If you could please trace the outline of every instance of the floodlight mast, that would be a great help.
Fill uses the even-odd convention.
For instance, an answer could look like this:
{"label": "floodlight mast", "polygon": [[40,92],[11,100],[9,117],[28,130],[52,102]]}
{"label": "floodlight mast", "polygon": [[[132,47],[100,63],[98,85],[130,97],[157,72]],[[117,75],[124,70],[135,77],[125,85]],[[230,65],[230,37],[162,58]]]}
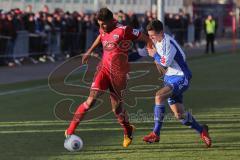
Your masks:
{"label": "floodlight mast", "polygon": [[165,0],[157,0],[157,17],[164,25],[164,13],[165,15],[164,10]]}

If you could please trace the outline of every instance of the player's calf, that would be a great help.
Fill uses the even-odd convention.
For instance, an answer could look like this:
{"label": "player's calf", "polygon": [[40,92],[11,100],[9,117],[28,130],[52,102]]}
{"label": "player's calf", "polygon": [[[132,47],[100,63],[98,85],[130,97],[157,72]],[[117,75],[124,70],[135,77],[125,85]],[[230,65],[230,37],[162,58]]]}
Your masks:
{"label": "player's calf", "polygon": [[200,125],[195,119],[188,111],[185,115],[184,119],[182,119],[182,124],[187,125],[185,126],[189,126],[194,129],[199,133],[201,138],[206,145],[206,147],[211,147],[212,143],[212,141],[208,131],[209,130],[207,125]]}
{"label": "player's calf", "polygon": [[74,116],[68,128],[65,132],[65,136],[67,137],[69,135],[75,134],[74,133],[78,125],[83,118],[85,114],[90,107],[90,106],[85,102],[81,104],[77,109],[74,114]]}

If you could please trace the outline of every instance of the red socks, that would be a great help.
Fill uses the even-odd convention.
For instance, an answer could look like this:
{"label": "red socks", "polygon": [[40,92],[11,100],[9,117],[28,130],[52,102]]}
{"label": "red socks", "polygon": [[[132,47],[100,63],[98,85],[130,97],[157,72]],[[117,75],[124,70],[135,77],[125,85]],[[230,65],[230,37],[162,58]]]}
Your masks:
{"label": "red socks", "polygon": [[128,118],[128,116],[126,110],[121,106],[119,106],[116,110],[115,114],[119,123],[123,128],[124,130],[124,134],[130,136],[131,136],[132,133],[130,132],[132,131],[131,128]]}
{"label": "red socks", "polygon": [[89,107],[86,103],[85,101],[84,103],[83,103],[79,106],[75,112],[74,116],[70,124],[68,129],[67,130],[67,134],[69,135],[74,134],[75,130],[77,127],[79,123],[83,118],[85,113],[88,109]]}
{"label": "red socks", "polygon": [[[89,106],[84,102],[79,106],[75,112],[74,116],[67,130],[67,134],[69,135],[74,134],[75,131],[80,121],[83,119],[84,115],[89,108]],[[127,113],[125,109],[121,106],[120,106],[116,109],[115,113],[115,117],[116,116],[119,123],[123,128],[124,130],[124,134],[130,136],[131,136],[132,132],[131,127],[129,122]]]}

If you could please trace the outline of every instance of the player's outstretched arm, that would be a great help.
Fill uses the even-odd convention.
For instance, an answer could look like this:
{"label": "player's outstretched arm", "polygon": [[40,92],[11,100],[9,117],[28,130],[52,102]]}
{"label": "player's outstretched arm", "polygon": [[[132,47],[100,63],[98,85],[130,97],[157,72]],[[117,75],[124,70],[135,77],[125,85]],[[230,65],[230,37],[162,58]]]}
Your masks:
{"label": "player's outstretched arm", "polygon": [[91,54],[94,50],[95,49],[101,44],[101,41],[100,34],[96,39],[92,45],[83,56],[82,59],[82,64],[86,64]]}
{"label": "player's outstretched arm", "polygon": [[160,76],[164,76],[167,70],[167,68],[165,68],[158,63],[159,62],[154,61],[158,70],[160,74]]}
{"label": "player's outstretched arm", "polygon": [[163,66],[161,60],[162,62],[161,57],[157,52],[156,48],[154,47],[152,48],[147,48],[149,56],[153,57],[155,61],[154,61],[161,76],[165,74],[167,69],[167,67]]}

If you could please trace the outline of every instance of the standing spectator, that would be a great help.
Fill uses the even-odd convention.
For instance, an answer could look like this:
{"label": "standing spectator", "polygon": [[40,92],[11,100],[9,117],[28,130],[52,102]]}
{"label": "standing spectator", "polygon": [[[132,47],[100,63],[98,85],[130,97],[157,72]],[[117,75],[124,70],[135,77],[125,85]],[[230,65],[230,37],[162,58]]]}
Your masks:
{"label": "standing spectator", "polygon": [[153,20],[152,13],[150,11],[146,11],[145,16],[144,14],[144,18],[142,24],[142,25],[143,30],[144,28],[143,33],[147,33],[146,28],[149,22]]}
{"label": "standing spectator", "polygon": [[209,50],[209,45],[211,45],[211,52],[214,53],[215,51],[214,44],[215,36],[217,28],[217,26],[216,21],[211,17],[213,16],[209,14],[206,20],[205,21],[204,25],[204,29],[206,36],[206,48],[205,53],[207,54]]}
{"label": "standing spectator", "polygon": [[77,24],[78,22],[77,26],[78,25],[77,31],[79,35],[79,45],[80,53],[85,52],[86,40],[86,36],[87,36],[86,34],[87,30],[86,23],[83,19],[84,14],[83,16],[79,15],[77,18]]}
{"label": "standing spectator", "polygon": [[66,27],[68,28],[66,28],[68,40],[68,50],[71,57],[75,56],[76,55],[77,55],[75,48],[76,44],[75,44],[77,39],[76,35],[77,29],[77,22],[74,18],[72,14],[71,15],[69,11],[67,14],[68,14],[68,18],[66,20]]}
{"label": "standing spectator", "polygon": [[35,19],[35,29],[36,33],[42,34],[44,31],[44,23],[42,14],[38,12],[37,14],[36,12]]}
{"label": "standing spectator", "polygon": [[24,21],[22,19],[22,14],[23,14],[21,10],[17,8],[16,10],[15,8],[14,15],[15,15],[13,19],[14,23],[14,25],[17,31],[21,31],[24,30],[25,25],[24,27]]}
{"label": "standing spectator", "polygon": [[25,29],[28,31],[29,35],[29,51],[30,55],[33,59],[33,57],[35,58],[38,53],[37,50],[38,52],[38,46],[40,46],[39,43],[38,38],[35,34],[36,27],[35,18],[34,20],[35,16],[33,13],[29,13],[27,17],[29,18],[27,19],[29,20],[25,21]]}
{"label": "standing spectator", "polygon": [[7,45],[6,50],[6,54],[8,66],[10,66],[10,67],[15,65],[14,63],[13,50],[15,42],[16,37],[17,35],[13,20],[13,15],[11,13],[7,13],[6,16],[6,18],[3,23],[3,35],[7,37],[8,37]]}
{"label": "standing spectator", "polygon": [[3,32],[3,29],[4,25],[3,27],[4,23],[3,25],[4,21],[4,17],[5,19],[4,15],[5,16],[0,9],[0,65],[3,64],[4,59],[3,55],[4,57],[5,47],[4,41],[5,43],[5,41],[2,36]]}
{"label": "standing spectator", "polygon": [[201,17],[196,14],[194,18],[194,23],[193,21],[194,25],[194,42],[197,47],[199,46],[201,39],[202,25],[202,21]]}
{"label": "standing spectator", "polygon": [[178,20],[175,20],[180,22],[176,22],[177,23],[181,22],[180,23],[179,26],[180,24],[179,28],[177,27],[176,29],[179,29],[178,33],[179,35],[178,34],[179,38],[178,36],[179,41],[178,41],[181,46],[184,46],[185,42],[187,42],[188,31],[188,27],[190,16],[189,14],[183,13],[185,12],[181,9],[180,9],[178,14],[179,20],[177,17],[176,19]]}
{"label": "standing spectator", "polygon": [[36,27],[35,22],[35,18],[34,20],[35,15],[34,14],[30,14],[28,18],[28,22],[27,20],[25,28],[29,33],[35,33]]}
{"label": "standing spectator", "polygon": [[132,12],[129,12],[128,16],[128,20],[129,19],[127,24],[133,28],[138,29],[140,29],[140,26],[137,15]]}
{"label": "standing spectator", "polygon": [[121,10],[119,10],[117,19],[118,23],[125,25],[126,25],[127,21],[126,23],[126,17],[125,13]]}
{"label": "standing spectator", "polygon": [[48,5],[44,5],[42,11],[44,13],[48,14],[49,13],[49,9]]}
{"label": "standing spectator", "polygon": [[26,8],[22,18],[23,19],[24,27],[25,27],[29,24],[27,24],[29,20],[29,16],[31,15],[35,15],[34,14],[32,11],[32,6],[30,5],[29,4]]}
{"label": "standing spectator", "polygon": [[189,22],[187,32],[187,41],[186,46],[193,47],[194,40],[194,36],[195,32],[194,34],[195,29],[194,28],[193,19],[191,18],[189,18]]}
{"label": "standing spectator", "polygon": [[53,15],[49,14],[47,16],[47,20],[45,21],[44,28],[45,32],[47,35],[47,57],[50,61],[54,62],[56,60],[54,60],[56,48],[57,43],[56,34],[56,29],[54,25],[53,19]]}
{"label": "standing spectator", "polygon": [[173,27],[172,29],[175,40],[182,46],[184,45],[184,38],[183,25],[183,21],[182,17],[180,17],[178,13],[177,15],[176,13],[175,18],[173,22]]}
{"label": "standing spectator", "polygon": [[25,11],[25,13],[32,13],[32,5],[27,5]]}
{"label": "standing spectator", "polygon": [[174,20],[175,22],[174,15],[171,13],[168,14],[166,14],[165,17],[165,22],[164,20],[165,24],[165,29],[168,34],[172,36],[173,34],[174,36],[174,31],[173,30],[175,26]]}

